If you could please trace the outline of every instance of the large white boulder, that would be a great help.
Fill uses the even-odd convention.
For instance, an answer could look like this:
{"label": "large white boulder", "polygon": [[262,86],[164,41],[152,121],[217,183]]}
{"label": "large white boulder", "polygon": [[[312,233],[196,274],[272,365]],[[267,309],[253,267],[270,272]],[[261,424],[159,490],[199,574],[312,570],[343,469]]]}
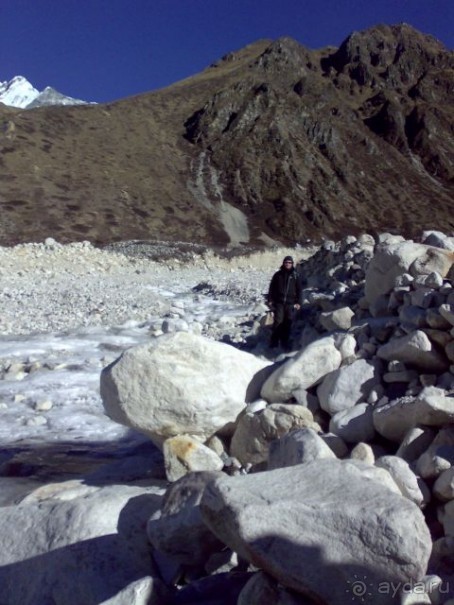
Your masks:
{"label": "large white boulder", "polygon": [[431,537],[422,513],[414,503],[384,486],[380,480],[376,480],[370,466],[359,462],[322,459],[286,468],[233,478],[224,477],[212,482],[206,487],[201,504],[202,515],[213,532],[226,544],[240,555],[276,579],[279,583],[321,603],[351,604],[355,580],[360,579],[367,588],[367,602],[373,605],[390,605],[398,602],[379,590],[380,583],[418,581],[424,576],[432,546]]}
{"label": "large white boulder", "polygon": [[[32,494],[19,505],[0,508],[0,571],[1,603],[29,605],[49,603],[57,605],[132,605],[159,605],[164,602],[164,590],[152,561],[143,526],[160,505],[163,489],[143,488],[117,485],[101,488],[78,486],[72,482],[68,490],[62,485]],[[135,601],[130,600],[135,593]]]}
{"label": "large white boulder", "polygon": [[287,361],[277,369],[266,379],[261,390],[261,396],[270,403],[276,403],[288,401],[292,396],[293,392],[299,389],[307,389],[315,385],[328,373],[338,368],[342,360],[342,355],[339,350],[340,341],[333,336],[326,336],[311,343],[292,358]]}
{"label": "large white boulder", "polygon": [[263,379],[262,375],[268,363],[229,345],[213,341],[190,333],[180,332],[160,337],[156,345],[142,345],[128,350],[117,360],[101,372],[101,396],[107,415],[116,421],[146,434],[160,447],[166,438],[181,434],[190,434],[198,436],[205,440],[218,431],[233,425],[239,413],[244,409],[247,402],[257,400]]}
{"label": "large white boulder", "polygon": [[451,251],[416,243],[412,241],[404,241],[395,243],[378,245],[374,255],[367,268],[365,284],[365,297],[371,306],[379,296],[389,293],[394,288],[397,278],[407,272],[414,277],[418,275],[426,275],[437,271],[443,278],[447,275],[454,261],[454,253]]}

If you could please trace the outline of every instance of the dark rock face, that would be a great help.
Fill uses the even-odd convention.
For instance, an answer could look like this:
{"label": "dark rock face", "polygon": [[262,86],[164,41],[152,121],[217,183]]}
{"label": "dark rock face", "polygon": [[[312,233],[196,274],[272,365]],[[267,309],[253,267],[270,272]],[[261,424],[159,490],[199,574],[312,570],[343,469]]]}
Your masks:
{"label": "dark rock face", "polygon": [[[101,242],[137,238],[226,243],[230,240],[221,216],[227,207],[239,210],[249,228],[248,244],[263,241],[264,236],[287,243],[318,237],[387,230],[413,237],[424,228],[453,229],[454,149],[454,55],[440,43],[404,24],[397,26],[380,26],[350,35],[337,50],[333,48],[311,51],[289,38],[257,43],[229,55],[199,75],[160,91],[103,106],[2,113],[4,127],[1,136],[0,180],[5,184],[2,202],[5,227],[0,227],[0,242],[27,240],[34,231],[64,239],[90,239]],[[39,211],[38,230],[33,223]]]}
{"label": "dark rock face", "polygon": [[[209,154],[211,161],[222,173],[226,190],[233,199],[249,212],[265,231],[296,241],[303,234],[340,233],[380,227],[417,234],[423,224],[435,222],[423,208],[436,199],[435,213],[446,219],[450,204],[445,186],[452,187],[454,140],[452,136],[453,105],[447,98],[448,81],[454,86],[453,57],[438,42],[403,25],[398,27],[380,27],[366,32],[352,34],[335,53],[318,58],[288,38],[274,42],[255,62],[254,80],[249,86],[243,81],[215,95],[186,122],[186,137]],[[263,83],[257,84],[257,76],[263,77]]]}

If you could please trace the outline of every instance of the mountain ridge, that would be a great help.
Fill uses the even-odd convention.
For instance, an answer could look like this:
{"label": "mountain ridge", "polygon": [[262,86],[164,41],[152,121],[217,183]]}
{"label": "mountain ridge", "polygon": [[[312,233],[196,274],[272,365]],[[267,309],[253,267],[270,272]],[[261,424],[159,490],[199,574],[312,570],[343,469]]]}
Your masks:
{"label": "mountain ridge", "polygon": [[129,239],[153,239],[225,245],[291,243],[364,231],[392,230],[411,237],[427,228],[454,230],[452,214],[454,138],[454,107],[450,95],[454,85],[454,55],[431,36],[427,36],[406,25],[394,26],[380,25],[363,32],[354,32],[339,46],[312,51],[290,38],[261,40],[220,59],[203,71],[164,89],[97,106],[39,108],[31,110],[0,109],[2,123],[0,172],[2,217],[0,224],[0,243],[35,241],[51,235],[62,241],[89,239],[100,244]]}
{"label": "mountain ridge", "polygon": [[75,105],[86,104],[87,102],[64,95],[60,93],[52,87],[48,86],[41,91],[37,90],[24,76],[19,75],[14,77],[9,81],[0,82],[0,102],[7,106],[25,109],[29,109],[41,106],[56,105]]}

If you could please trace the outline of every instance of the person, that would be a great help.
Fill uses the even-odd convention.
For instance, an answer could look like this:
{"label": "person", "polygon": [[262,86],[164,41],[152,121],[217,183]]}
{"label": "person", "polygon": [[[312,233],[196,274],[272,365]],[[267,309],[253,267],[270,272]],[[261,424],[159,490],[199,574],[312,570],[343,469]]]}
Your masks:
{"label": "person", "polygon": [[288,349],[290,345],[290,334],[295,311],[300,309],[301,291],[301,285],[299,277],[294,267],[294,262],[292,256],[285,256],[281,267],[273,276],[270,283],[268,295],[268,305],[274,314],[274,320],[270,344],[271,347],[276,348],[281,343],[284,348]]}

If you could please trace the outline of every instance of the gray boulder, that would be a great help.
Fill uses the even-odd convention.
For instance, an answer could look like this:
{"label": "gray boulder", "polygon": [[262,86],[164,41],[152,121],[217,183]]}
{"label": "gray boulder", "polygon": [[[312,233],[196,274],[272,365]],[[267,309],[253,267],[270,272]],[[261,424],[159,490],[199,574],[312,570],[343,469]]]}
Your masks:
{"label": "gray boulder", "polygon": [[454,238],[447,235],[442,232],[434,230],[428,230],[423,232],[421,239],[422,243],[428,245],[446,249],[449,250],[454,251]]}
{"label": "gray boulder", "polygon": [[352,363],[327,374],[317,389],[317,394],[321,408],[333,416],[338,412],[352,407],[357,403],[366,401],[371,391],[380,381],[380,375],[377,361],[375,363],[362,359],[358,359]]}
{"label": "gray boulder", "polygon": [[318,434],[312,428],[304,428],[302,429],[294,430],[285,435],[281,438],[271,442],[268,455],[268,468],[269,470],[291,466],[304,463],[321,458],[337,458],[332,450]]}
{"label": "gray boulder", "polygon": [[417,477],[410,467],[409,464],[402,459],[396,456],[387,455],[379,458],[375,463],[377,467],[387,470],[399,488],[403,496],[411,500],[420,507],[424,504],[424,497],[419,486]]}
{"label": "gray boulder", "polygon": [[213,532],[225,543],[242,557],[259,567],[283,585],[319,602],[346,605],[353,601],[355,580],[360,578],[367,590],[367,602],[374,605],[389,605],[398,601],[380,593],[378,587],[381,582],[398,582],[417,581],[424,576],[431,549],[431,538],[422,513],[415,504],[384,486],[370,471],[371,466],[359,462],[328,459],[314,461],[292,467],[235,478],[221,478],[207,485],[201,504],[202,515]]}
{"label": "gray boulder", "polygon": [[373,411],[372,406],[366,403],[360,403],[350,408],[340,411],[331,418],[329,426],[329,430],[340,437],[346,442],[355,444],[372,440],[375,435],[375,431],[373,419]]}
{"label": "gray boulder", "polygon": [[425,452],[432,442],[435,437],[436,433],[434,429],[427,427],[416,427],[409,430],[405,435],[395,455],[402,458],[406,461],[410,463],[414,461]]}
{"label": "gray boulder", "polygon": [[454,500],[454,466],[441,473],[437,479],[433,487],[433,493],[439,500],[444,501]]}
{"label": "gray boulder", "polygon": [[261,392],[261,396],[270,403],[276,403],[288,401],[297,389],[307,389],[316,384],[328,373],[338,368],[342,360],[342,355],[339,349],[340,343],[332,336],[327,336],[311,343],[273,372],[264,383]]}
{"label": "gray boulder", "polygon": [[230,453],[244,465],[249,464],[255,465],[267,460],[270,443],[294,429],[306,427],[320,429],[319,425],[314,422],[313,416],[309,409],[303,406],[290,404],[273,404],[257,414],[244,414],[239,420],[231,442]]}
{"label": "gray boulder", "polygon": [[397,243],[383,244],[378,246],[372,259],[369,264],[366,272],[365,289],[365,295],[369,304],[373,304],[378,297],[389,293],[394,287],[399,276],[408,273],[414,277],[418,275],[427,275],[433,272],[438,272],[443,278],[447,275],[454,261],[454,253],[450,251],[409,241],[402,241]]}
{"label": "gray boulder", "polygon": [[200,510],[200,503],[207,484],[223,474],[215,472],[198,472],[189,474],[174,483],[166,492],[163,499],[161,509],[148,519],[147,528],[148,538],[154,549],[164,554],[172,561],[178,564],[185,564],[193,566],[203,565],[212,553],[219,551],[224,547],[219,540],[208,528],[202,518]]}
{"label": "gray boulder", "polygon": [[429,447],[418,459],[415,467],[418,474],[424,479],[433,479],[438,477],[445,471],[454,466],[454,426],[449,426],[440,430]]}
{"label": "gray boulder", "polygon": [[351,327],[352,319],[354,315],[354,311],[349,307],[343,307],[332,311],[322,312],[319,319],[321,324],[327,331],[342,330],[347,330]]}
{"label": "gray boulder", "polygon": [[219,471],[223,469],[224,464],[219,455],[211,449],[192,436],[186,435],[177,435],[166,440],[163,445],[164,460],[167,479],[170,481],[175,481],[190,472],[205,471]]}
{"label": "gray boulder", "polygon": [[354,460],[358,460],[362,461],[371,465],[375,465],[375,455],[373,449],[370,444],[365,443],[361,442],[356,444],[350,453],[350,458]]}
{"label": "gray boulder", "polygon": [[320,434],[321,439],[324,441],[338,458],[343,458],[347,456],[349,452],[349,448],[342,439],[341,437],[329,432],[327,433]]}
{"label": "gray boulder", "polygon": [[132,605],[159,605],[164,602],[165,591],[152,560],[143,527],[149,517],[160,505],[162,489],[115,486],[99,488],[72,485],[69,491],[63,487],[47,490],[48,498],[43,491],[29,496],[20,505],[0,508],[0,567],[1,603],[31,605],[50,603],[57,605]]}
{"label": "gray boulder", "polygon": [[439,311],[441,315],[450,325],[450,326],[454,326],[454,305],[452,304],[443,304],[439,307]]}
{"label": "gray boulder", "polygon": [[298,595],[292,594],[268,575],[262,572],[256,572],[244,587],[238,598],[237,605],[312,605],[313,602],[309,600],[304,600]]}
{"label": "gray boulder", "polygon": [[439,515],[438,515],[440,522],[443,524],[445,536],[454,537],[454,500],[451,500],[439,509]]}
{"label": "gray boulder", "polygon": [[454,421],[454,397],[446,395],[445,390],[435,387],[425,387],[416,398],[407,397],[390,402],[384,405],[378,406],[374,409],[373,417],[376,430],[385,437],[391,440],[401,442],[409,430],[421,425],[441,427]]}
{"label": "gray boulder", "polygon": [[440,373],[445,371],[449,365],[445,356],[436,349],[426,333],[421,330],[416,330],[404,336],[393,339],[378,348],[377,353],[378,357],[387,361],[397,360],[414,367],[425,373]]}

